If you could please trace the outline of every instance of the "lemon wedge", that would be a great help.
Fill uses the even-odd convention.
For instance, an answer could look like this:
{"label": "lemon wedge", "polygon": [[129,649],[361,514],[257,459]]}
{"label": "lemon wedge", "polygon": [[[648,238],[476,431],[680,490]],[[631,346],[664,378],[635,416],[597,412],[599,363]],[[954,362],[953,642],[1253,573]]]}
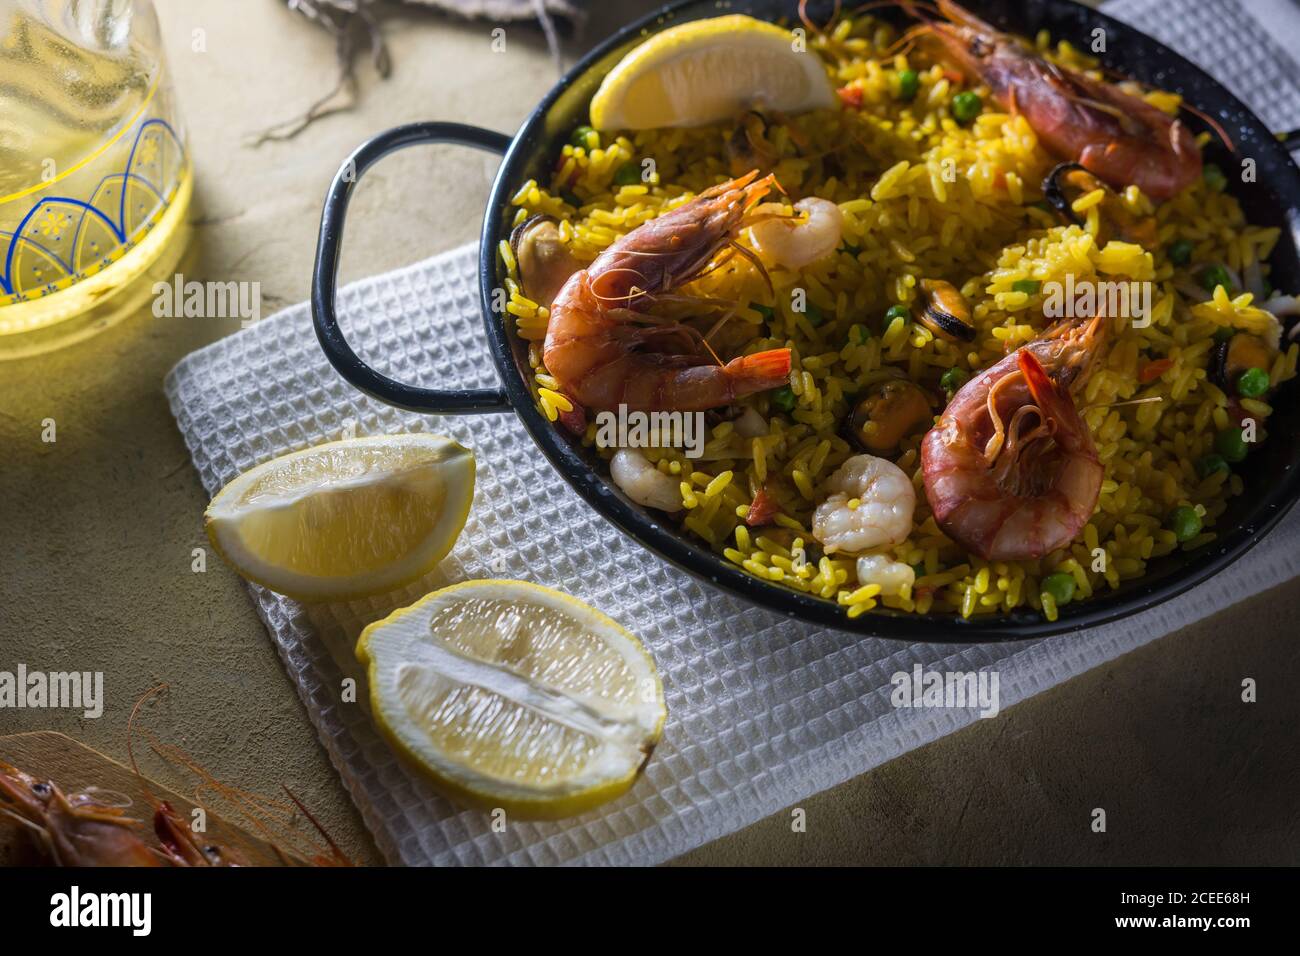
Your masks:
{"label": "lemon wedge", "polygon": [[513,580],[481,580],[446,587],[366,628],[357,643],[357,657],[367,667],[373,717],[384,735],[452,797],[486,809],[500,808],[516,817],[552,819],[575,814],[624,793],[640,774],[661,734],[666,712],[662,686],[653,660],[635,636],[604,615],[572,597],[539,585]]}
{"label": "lemon wedge", "polygon": [[448,437],[424,434],[356,438],[324,444],[267,461],[231,481],[214,498],[205,512],[205,527],[215,549],[244,577],[302,601],[340,600],[385,592],[422,576],[447,554],[466,523],[474,488],[475,464],[473,453]]}
{"label": "lemon wedge", "polygon": [[752,107],[791,113],[836,106],[837,99],[820,57],[805,48],[790,31],[745,15],[736,14],[684,23],[654,35],[628,53],[605,78],[590,104],[591,126],[605,130],[698,126],[733,119],[744,109]]}

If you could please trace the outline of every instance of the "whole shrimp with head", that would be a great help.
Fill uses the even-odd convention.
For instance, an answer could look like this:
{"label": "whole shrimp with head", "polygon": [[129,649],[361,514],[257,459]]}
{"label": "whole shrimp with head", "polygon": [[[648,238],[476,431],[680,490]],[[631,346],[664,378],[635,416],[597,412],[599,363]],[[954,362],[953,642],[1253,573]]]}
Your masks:
{"label": "whole shrimp with head", "polygon": [[1072,542],[1091,517],[1099,496],[1104,471],[1087,425],[1069,393],[1086,379],[1106,334],[1105,318],[1065,321],[968,381],[956,394],[922,444],[921,460],[926,494],[939,527],[955,541],[987,560],[1037,559]]}
{"label": "whole shrimp with head", "polygon": [[90,867],[108,866],[159,867],[168,865],[167,858],[144,842],[140,821],[127,816],[122,808],[103,805],[91,793],[66,793],[54,782],[37,778],[0,760],[0,815],[22,824],[34,838],[43,855],[52,863],[59,866]]}
{"label": "whole shrimp with head", "polygon": [[[1030,49],[1023,41],[998,31],[951,0],[937,0],[937,9],[948,21],[932,20],[914,30],[914,35],[931,34],[939,40],[947,58],[954,61],[969,77],[987,86],[1002,109],[1022,115],[1048,150],[1065,161],[1074,161],[1117,189],[1136,184],[1151,199],[1167,200],[1201,176],[1202,158],[1192,133],[1182,122],[1116,86],[1051,63]],[[915,4],[904,0],[903,6],[919,18]]]}
{"label": "whole shrimp with head", "polygon": [[656,298],[701,276],[717,265],[714,258],[726,248],[754,261],[754,254],[734,240],[746,223],[747,213],[764,197],[775,180],[770,176],[759,179],[756,171],[709,189],[687,203],[644,224],[612,243],[587,268],[570,275],[551,304],[542,362],[567,394],[589,409],[612,410],[621,405],[639,411],[701,411],[733,403],[744,396],[786,384],[791,364],[790,349],[774,349],[740,356],[721,364],[695,330],[683,324],[657,322],[646,312]]}

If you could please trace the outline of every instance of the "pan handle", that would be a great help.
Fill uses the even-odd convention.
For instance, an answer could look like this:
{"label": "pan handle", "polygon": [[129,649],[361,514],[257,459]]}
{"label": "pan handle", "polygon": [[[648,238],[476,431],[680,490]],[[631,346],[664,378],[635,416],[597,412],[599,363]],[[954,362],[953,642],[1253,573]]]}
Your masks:
{"label": "pan handle", "polygon": [[356,149],[338,171],[329,189],[323,210],[311,290],[312,315],[318,339],[329,362],[345,380],[364,393],[387,404],[410,411],[449,414],[501,413],[513,409],[503,388],[435,389],[401,383],[373,369],[352,350],[339,326],[336,310],[337,275],[342,234],[349,202],[360,177],[379,160],[392,152],[420,144],[453,143],[505,155],[512,138],[498,132],[456,123],[428,122],[399,126],[379,134]]}

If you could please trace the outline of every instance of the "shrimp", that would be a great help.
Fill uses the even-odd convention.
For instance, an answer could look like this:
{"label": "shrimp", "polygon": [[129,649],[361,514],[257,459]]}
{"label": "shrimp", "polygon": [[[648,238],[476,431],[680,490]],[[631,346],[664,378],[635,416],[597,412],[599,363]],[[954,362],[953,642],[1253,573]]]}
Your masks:
{"label": "shrimp", "polygon": [[910,478],[894,462],[862,453],[849,458],[827,479],[826,488],[833,493],[814,511],[812,534],[823,546],[828,555],[837,551],[857,552],[903,542],[911,532],[916,495]]}
{"label": "shrimp", "polygon": [[916,573],[913,567],[880,554],[871,554],[858,557],[856,564],[856,574],[859,585],[878,584],[881,588],[881,593],[887,595],[897,595],[909,592],[915,582]]}
{"label": "shrimp", "polygon": [[955,541],[987,560],[1037,559],[1070,543],[1091,517],[1099,496],[1104,471],[1087,425],[1074,405],[1069,389],[1082,383],[1094,362],[1106,327],[1104,318],[1098,316],[1087,323],[1069,320],[1020,348],[969,381],[953,398],[922,444],[921,460],[926,494],[939,527]]}
{"label": "shrimp", "polygon": [[739,356],[724,364],[706,364],[711,358],[692,343],[684,349],[680,342],[695,331],[678,323],[663,324],[644,312],[657,296],[707,273],[717,253],[726,247],[756,262],[755,254],[734,241],[749,211],[775,183],[771,176],[756,180],[757,171],[711,188],[687,203],[644,224],[611,244],[589,267],[570,276],[551,306],[542,361],[565,393],[590,409],[615,410],[620,404],[639,411],[702,411],[731,403],[744,396],[786,384],[792,359],[788,347]]}
{"label": "shrimp", "polygon": [[119,866],[158,867],[169,865],[161,853],[147,845],[142,837],[140,821],[127,816],[122,808],[102,805],[89,793],[66,794],[53,782],[39,779],[0,760],[0,812],[26,825],[49,860],[58,866],[81,867]]}
{"label": "shrimp", "polygon": [[218,844],[198,840],[195,833],[168,802],[160,801],[155,811],[153,822],[154,831],[166,856],[172,865],[180,867],[220,867],[241,865],[236,857]]}
{"label": "shrimp", "polygon": [[[951,0],[937,0],[938,9],[950,22],[932,21],[916,31],[935,35],[947,53],[970,77],[985,84],[1003,109],[1023,115],[1048,150],[1063,160],[1076,162],[1117,189],[1133,184],[1155,200],[1169,199],[1202,175],[1202,158],[1190,128],[1135,95],[1043,59],[1014,37],[1001,33]],[[912,3],[903,3],[914,16],[918,15]]]}
{"label": "shrimp", "polygon": [[807,216],[804,220],[781,218],[766,219],[751,226],[751,234],[756,250],[764,257],[787,269],[798,269],[824,258],[834,252],[842,239],[843,215],[838,205],[828,200],[810,196],[795,203],[794,210]]}
{"label": "shrimp", "polygon": [[674,512],[682,510],[682,499],[678,481],[662,473],[638,451],[630,449],[619,449],[610,461],[610,475],[615,484],[636,503],[662,511]]}

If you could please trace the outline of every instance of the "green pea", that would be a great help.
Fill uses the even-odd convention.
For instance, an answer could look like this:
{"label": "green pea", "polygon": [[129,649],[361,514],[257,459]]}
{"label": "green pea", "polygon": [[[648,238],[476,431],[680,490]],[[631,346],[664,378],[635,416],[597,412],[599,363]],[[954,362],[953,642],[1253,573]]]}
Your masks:
{"label": "green pea", "polygon": [[968,123],[974,120],[982,110],[982,101],[979,95],[970,91],[963,91],[954,96],[951,103],[952,116],[960,123]]}
{"label": "green pea", "polygon": [[1242,396],[1248,398],[1259,398],[1267,393],[1271,384],[1269,374],[1263,368],[1253,367],[1241,373],[1236,384],[1237,392]]}
{"label": "green pea", "polygon": [[[580,125],[574,129],[570,137],[570,143],[576,147],[587,148],[599,148],[599,138],[594,129],[588,125]],[[590,138],[595,135],[595,144],[590,144]]]}
{"label": "green pea", "polygon": [[1212,453],[1205,456],[1196,463],[1196,470],[1198,475],[1202,480],[1220,471],[1230,471],[1230,467],[1227,461],[1221,454]]}
{"label": "green pea", "polygon": [[825,314],[820,308],[810,301],[805,303],[805,314],[812,326],[817,327],[823,324],[826,320]]}
{"label": "green pea", "polygon": [[1041,586],[1042,592],[1051,595],[1055,602],[1059,606],[1069,603],[1074,596],[1076,589],[1076,581],[1071,574],[1064,572],[1055,572],[1042,579]]}
{"label": "green pea", "polygon": [[1248,446],[1243,437],[1243,433],[1241,427],[1230,427],[1217,433],[1214,443],[1215,450],[1227,461],[1231,463],[1237,463],[1244,460],[1248,452]]}
{"label": "green pea", "polygon": [[1221,265],[1212,265],[1203,271],[1201,277],[1201,284],[1208,292],[1214,292],[1218,286],[1222,286],[1226,292],[1231,293],[1233,287],[1231,278],[1225,267]]}
{"label": "green pea", "polygon": [[905,305],[897,304],[890,307],[886,312],[884,318],[884,328],[888,328],[894,320],[900,318],[906,321],[910,316],[910,310]]}
{"label": "green pea", "polygon": [[1213,336],[1213,341],[1217,344],[1222,344],[1229,341],[1235,334],[1235,328],[1231,326],[1221,326],[1214,331]]}
{"label": "green pea", "polygon": [[1169,245],[1167,252],[1167,256],[1171,263],[1177,266],[1184,266],[1190,262],[1194,249],[1194,243],[1186,239],[1180,239]]}
{"label": "green pea", "polygon": [[1024,279],[1013,283],[1013,291],[1022,292],[1028,295],[1035,295],[1041,290],[1041,284],[1040,280]]}
{"label": "green pea", "polygon": [[940,385],[943,390],[950,394],[954,394],[964,386],[969,379],[968,373],[964,370],[956,366],[945,371],[940,379]]}
{"label": "green pea", "polygon": [[1216,164],[1211,163],[1205,165],[1203,171],[1203,177],[1206,183],[1211,189],[1221,192],[1225,190],[1227,186],[1227,178],[1222,169]]}
{"label": "green pea", "polygon": [[866,344],[867,340],[871,337],[871,331],[864,325],[859,323],[853,325],[850,330],[854,341],[859,345]]}
{"label": "green pea", "polygon": [[914,572],[916,578],[924,577],[926,573],[924,562],[919,562],[911,566]]}
{"label": "green pea", "polygon": [[796,403],[796,397],[792,389],[788,384],[775,389],[771,393],[771,401],[772,405],[781,411],[787,413],[793,411]]}
{"label": "green pea", "polygon": [[898,99],[906,102],[914,99],[919,89],[919,77],[916,71],[911,69],[905,69],[897,73],[897,87],[896,94]]}
{"label": "green pea", "polygon": [[1203,526],[1201,517],[1193,507],[1184,505],[1177,508],[1170,514],[1169,526],[1180,543],[1186,542],[1191,540],[1200,534]]}
{"label": "green pea", "polygon": [[620,186],[636,185],[642,183],[642,173],[640,165],[635,161],[629,161],[618,168],[615,172],[613,178],[613,183]]}
{"label": "green pea", "polygon": [[773,308],[757,303],[750,303],[750,308],[757,312],[766,320],[771,320],[774,316],[775,312]]}

